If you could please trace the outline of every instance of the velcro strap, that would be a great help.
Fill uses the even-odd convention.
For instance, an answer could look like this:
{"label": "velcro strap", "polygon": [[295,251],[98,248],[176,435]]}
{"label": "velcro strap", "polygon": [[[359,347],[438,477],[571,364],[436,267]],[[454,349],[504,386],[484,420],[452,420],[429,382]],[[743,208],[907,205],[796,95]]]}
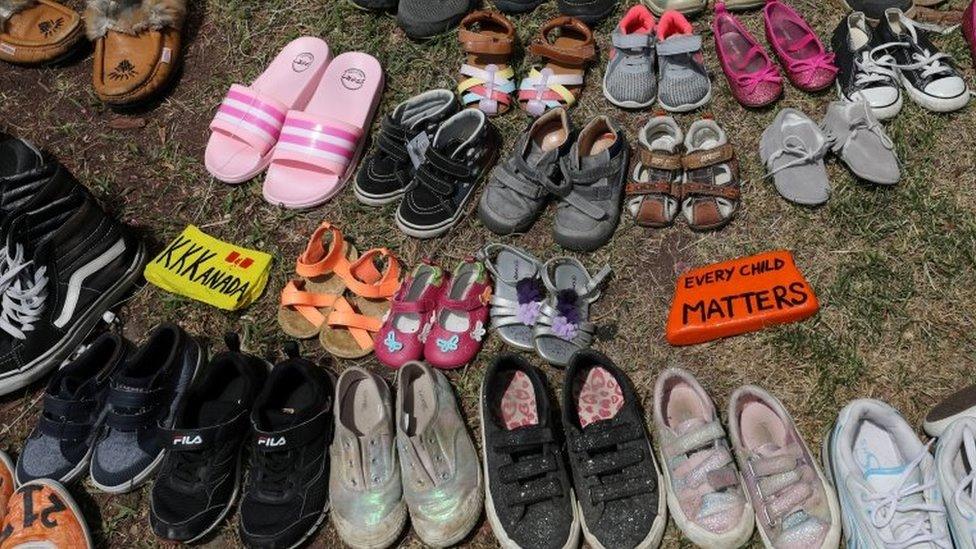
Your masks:
{"label": "velcro strap", "polygon": [[685,433],[678,438],[673,444],[669,446],[667,453],[669,458],[686,454],[694,450],[701,448],[710,443],[716,440],[722,439],[725,435],[724,428],[717,422],[713,421]]}
{"label": "velcro strap", "polygon": [[[538,35],[528,49],[532,53],[567,65],[582,65],[594,58],[596,53],[592,32],[587,25],[578,19],[566,16],[562,16],[551,20],[543,26]],[[584,43],[573,48],[557,47],[549,41],[549,34],[560,27],[584,35]]]}
{"label": "velcro strap", "polygon": [[682,156],[682,165],[687,170],[692,170],[715,165],[732,160],[734,157],[734,149],[730,142],[713,149],[698,151]]}
{"label": "velcro strap", "polygon": [[486,305],[483,299],[483,293],[477,293],[458,300],[445,298],[439,303],[443,309],[454,311],[472,311],[477,309]]}
{"label": "velcro strap", "polygon": [[277,452],[290,450],[294,448],[303,446],[314,440],[324,438],[331,439],[332,424],[329,420],[328,410],[324,409],[314,417],[300,424],[278,431],[263,431],[254,426],[252,436],[252,444],[255,451],[266,452]]}
{"label": "velcro strap", "polygon": [[639,154],[640,162],[644,167],[670,171],[675,171],[683,168],[683,160],[681,155],[665,153],[661,151],[654,151],[641,146]]}
{"label": "velcro strap", "polygon": [[738,485],[739,481],[739,476],[733,467],[729,466],[723,466],[723,467],[713,470],[707,472],[706,477],[709,486],[715,491],[719,491],[725,488]]}
{"label": "velcro strap", "polygon": [[38,422],[38,428],[40,432],[48,436],[62,440],[69,440],[73,441],[85,439],[91,431],[92,426],[85,423],[61,422],[53,420],[42,414]]}
{"label": "velcro strap", "polygon": [[739,187],[731,185],[715,185],[688,181],[682,184],[682,191],[683,197],[712,197],[725,198],[731,200],[738,200],[741,195]]}
{"label": "velcro strap", "polygon": [[779,456],[770,458],[756,459],[748,462],[749,469],[755,476],[760,477],[768,476],[794,470],[797,466],[798,460],[792,456]]}
{"label": "velcro strap", "polygon": [[636,439],[639,435],[638,430],[629,424],[618,425],[611,427],[604,427],[599,424],[593,424],[600,427],[596,429],[592,428],[585,430],[582,436],[572,439],[570,446],[573,452],[577,452],[592,451],[612,447],[625,442]]}
{"label": "velcro strap", "polygon": [[[513,174],[507,167],[503,165],[493,172],[493,179],[520,194],[529,198],[536,199],[542,197],[546,190],[542,186],[531,181],[527,181]],[[527,176],[530,174],[523,174]]]}
{"label": "velcro strap", "polygon": [[640,49],[650,47],[653,43],[653,36],[650,34],[640,34],[636,33],[628,34],[623,34],[615,31],[612,36],[612,44],[616,47],[623,49]]}
{"label": "velcro strap", "polygon": [[638,495],[651,490],[654,488],[655,481],[653,477],[648,476],[640,478],[628,478],[620,481],[605,485],[597,486],[590,488],[590,497],[596,503],[619,499],[623,499]]}
{"label": "velcro strap", "polygon": [[[574,188],[573,191],[564,197],[562,199],[589,217],[595,220],[600,220],[608,216],[607,212],[594,204],[591,199],[588,199],[586,195],[581,192],[579,188]],[[590,192],[589,195],[600,194],[597,192]],[[606,189],[609,193],[609,188]]]}
{"label": "velcro strap", "polygon": [[528,426],[500,433],[495,439],[493,446],[503,451],[510,450],[516,450],[525,446],[552,443],[555,439],[550,428],[535,425],[533,426]]}
{"label": "velcro strap", "polygon": [[583,476],[588,476],[599,475],[619,471],[624,468],[641,462],[644,455],[643,451],[639,448],[629,448],[616,452],[610,452],[602,454],[598,454],[582,462],[581,472]]}
{"label": "velcro strap", "polygon": [[160,429],[160,440],[165,449],[172,451],[193,451],[211,448],[227,443],[233,443],[246,429],[249,423],[247,410],[243,410],[233,418],[221,424],[205,428],[191,429]]}
{"label": "velcro strap", "polygon": [[44,415],[66,418],[70,420],[87,419],[98,403],[92,400],[68,400],[59,398],[50,394],[45,394],[43,402]]}
{"label": "velcro strap", "polygon": [[656,47],[657,54],[661,56],[667,56],[693,53],[701,50],[702,46],[702,38],[698,35],[681,35],[670,37],[663,41],[659,42]]}
{"label": "velcro strap", "polygon": [[554,458],[551,454],[546,454],[538,459],[531,459],[512,463],[501,466],[499,470],[501,481],[505,483],[509,483],[524,479],[533,477],[556,471],[558,468]]}
{"label": "velcro strap", "polygon": [[625,194],[628,196],[638,196],[652,194],[662,194],[672,196],[677,196],[675,188],[670,181],[657,180],[659,181],[639,182],[633,182],[628,184],[625,188]]}
{"label": "velcro strap", "polygon": [[[496,12],[485,10],[478,10],[468,15],[461,21],[458,38],[465,52],[479,54],[497,54],[504,55],[513,53],[515,30],[511,22],[506,18]],[[491,23],[504,29],[506,36],[495,36],[470,30],[478,23]]]}
{"label": "velcro strap", "polygon": [[105,424],[110,427],[122,430],[132,430],[156,427],[154,419],[158,411],[154,408],[149,408],[140,412],[131,414],[122,413],[112,410],[106,415]]}
{"label": "velcro strap", "polygon": [[107,400],[113,408],[124,408],[137,409],[153,404],[162,393],[164,389],[157,389],[149,391],[143,391],[124,387],[112,386]]}
{"label": "velcro strap", "polygon": [[428,149],[426,159],[435,167],[439,170],[453,176],[460,178],[470,178],[471,174],[471,170],[466,164],[455,159],[434,148]]}

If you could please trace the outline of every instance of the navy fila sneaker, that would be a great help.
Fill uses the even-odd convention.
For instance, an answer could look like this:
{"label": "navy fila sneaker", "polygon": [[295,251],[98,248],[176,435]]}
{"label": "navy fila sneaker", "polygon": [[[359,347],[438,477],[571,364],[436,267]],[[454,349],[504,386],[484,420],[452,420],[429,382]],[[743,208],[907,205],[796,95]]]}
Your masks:
{"label": "navy fila sneaker", "polygon": [[108,310],[123,300],[140,279],[146,258],[145,245],[127,227],[107,216],[84,189],[78,188],[66,196],[29,212],[20,210],[5,224],[5,247],[0,250],[0,291],[3,295],[0,310],[0,396],[28,385],[59,365],[94,329]]}
{"label": "navy fila sneaker", "polygon": [[163,539],[188,543],[201,539],[219,526],[231,509],[239,490],[241,475],[241,450],[249,432],[251,409],[267,377],[267,363],[256,356],[240,352],[240,340],[236,334],[226,334],[225,339],[228,350],[216,355],[197,377],[185,398],[172,428],[161,430],[167,453],[152,489],[150,504],[150,522],[156,535]]}
{"label": "navy fila sneaker", "polygon": [[300,356],[297,344],[291,344],[286,349],[289,358],[275,366],[251,413],[252,442],[250,468],[240,508],[240,535],[247,547],[276,548],[295,547],[311,537],[324,519],[329,499],[329,449],[333,436],[333,404],[335,400],[335,380],[327,370]]}

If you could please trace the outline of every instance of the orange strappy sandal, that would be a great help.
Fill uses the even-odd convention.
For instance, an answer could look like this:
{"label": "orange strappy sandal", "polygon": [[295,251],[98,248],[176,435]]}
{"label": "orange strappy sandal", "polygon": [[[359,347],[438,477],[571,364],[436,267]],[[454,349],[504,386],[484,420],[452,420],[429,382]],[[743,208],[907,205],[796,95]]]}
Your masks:
{"label": "orange strappy sandal", "polygon": [[[321,329],[320,344],[335,357],[351,359],[360,358],[372,352],[374,346],[373,335],[381,329],[383,317],[390,311],[392,297],[400,285],[400,268],[397,258],[386,248],[368,250],[357,260],[351,264],[345,277],[347,296],[336,300]],[[385,263],[381,272],[377,267],[377,263]]]}
{"label": "orange strappy sandal", "polygon": [[278,319],[281,328],[288,336],[304,339],[316,336],[325,322],[328,311],[345,291],[350,263],[360,256],[352,244],[346,242],[341,230],[327,222],[323,222],[313,233],[305,250],[296,262],[296,272],[301,278],[290,280],[282,291]]}
{"label": "orange strappy sandal", "polygon": [[569,16],[560,16],[549,21],[540,29],[539,34],[529,48],[529,52],[542,58],[546,63],[543,69],[533,67],[528,76],[522,79],[518,96],[524,110],[534,117],[540,116],[550,109],[562,106],[568,108],[575,104],[583,88],[586,65],[595,59],[597,55],[593,33],[587,25],[580,20]]}

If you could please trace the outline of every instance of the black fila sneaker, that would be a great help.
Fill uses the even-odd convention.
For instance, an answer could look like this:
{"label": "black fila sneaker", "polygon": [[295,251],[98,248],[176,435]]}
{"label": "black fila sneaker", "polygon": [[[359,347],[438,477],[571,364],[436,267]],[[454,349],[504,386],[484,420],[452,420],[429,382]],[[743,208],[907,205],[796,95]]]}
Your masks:
{"label": "black fila sneaker", "polygon": [[19,211],[6,223],[5,246],[0,251],[0,291],[3,295],[0,310],[0,395],[7,394],[29,384],[60,364],[89,335],[109,309],[123,300],[140,278],[146,259],[145,245],[128,228],[107,216],[84,189],[78,188],[68,195],[35,210]]}
{"label": "black fila sneaker", "polygon": [[237,334],[226,334],[225,339],[228,350],[216,355],[197,377],[187,394],[172,428],[160,431],[167,453],[152,489],[150,504],[150,520],[154,533],[162,539],[190,543],[201,539],[219,526],[231,509],[239,490],[241,475],[241,450],[249,432],[251,409],[267,377],[267,363],[255,356],[241,352]]}
{"label": "black fila sneaker", "polygon": [[329,449],[333,436],[333,405],[335,398],[335,381],[329,371],[300,356],[296,343],[285,348],[289,358],[275,366],[251,413],[252,438],[250,468],[240,508],[240,535],[247,547],[276,548],[295,547],[307,540],[323,521],[329,501]]}

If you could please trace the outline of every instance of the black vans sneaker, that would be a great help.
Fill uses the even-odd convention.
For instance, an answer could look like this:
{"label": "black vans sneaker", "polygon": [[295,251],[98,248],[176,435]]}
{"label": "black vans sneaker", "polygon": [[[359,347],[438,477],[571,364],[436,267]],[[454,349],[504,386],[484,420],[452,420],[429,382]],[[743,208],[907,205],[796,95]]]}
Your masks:
{"label": "black vans sneaker", "polygon": [[924,27],[910,19],[900,9],[889,9],[884,12],[884,18],[878,27],[882,49],[893,57],[901,82],[910,98],[921,107],[934,112],[950,112],[963,108],[968,104],[970,96],[969,90],[965,81],[954,67],[951,57],[947,54],[940,52],[930,40]]}
{"label": "black vans sneaker", "polygon": [[243,443],[249,439],[251,409],[267,377],[267,363],[258,357],[241,352],[238,334],[226,334],[225,339],[228,350],[214,356],[202,370],[190,388],[171,428],[161,430],[166,454],[152,489],[150,504],[150,520],[154,533],[162,539],[191,543],[202,538],[218,527],[229,512],[238,493],[242,470],[241,457]]}
{"label": "black vans sneaker", "polygon": [[386,116],[381,125],[381,132],[376,140],[376,150],[365,160],[354,185],[354,194],[360,202],[367,205],[376,206],[394,202],[400,198],[423,160],[427,149],[437,130],[443,122],[461,109],[454,93],[444,88],[425,92],[409,99],[396,107],[391,115]]}
{"label": "black vans sneaker", "polygon": [[105,404],[112,376],[123,367],[135,347],[121,336],[111,333],[104,333],[89,345],[78,357],[57,371],[49,381],[42,402],[42,409],[37,425],[26,440],[17,461],[16,476],[18,486],[41,478],[55,480],[64,484],[72,482],[88,470],[93,445],[105,418]]}
{"label": "black vans sneaker", "polygon": [[281,548],[298,546],[312,535],[324,519],[329,499],[329,449],[333,436],[333,406],[335,399],[335,380],[327,370],[300,356],[297,345],[291,344],[286,348],[289,358],[275,366],[251,413],[252,442],[250,467],[240,508],[240,535],[246,546],[256,548]]}
{"label": "black vans sneaker", "polygon": [[585,539],[591,547],[656,547],[660,544],[666,524],[666,499],[661,491],[663,481],[644,422],[644,416],[630,379],[607,357],[595,351],[583,350],[574,355],[566,371],[562,397],[562,420]]}
{"label": "black vans sneaker", "polygon": [[10,137],[6,138],[0,137],[0,223],[4,222],[13,214],[21,209],[28,210],[37,208],[64,197],[80,186],[66,169],[27,141]]}
{"label": "black vans sneaker", "polygon": [[406,191],[396,214],[397,225],[405,234],[418,238],[431,238],[444,234],[460,220],[479,183],[498,156],[498,138],[484,113],[475,109],[465,109],[444,122],[436,133],[424,160]]}
{"label": "black vans sneaker", "polygon": [[839,71],[836,81],[841,99],[850,103],[862,101],[866,102],[876,117],[880,120],[893,118],[901,111],[903,101],[897,73],[892,67],[894,60],[893,56],[874,50],[879,45],[878,34],[867,22],[863,12],[853,12],[840,22],[833,33],[831,44]]}
{"label": "black vans sneaker", "polygon": [[145,245],[128,228],[108,217],[85,191],[78,189],[69,195],[36,210],[17,214],[7,227],[5,268],[0,278],[0,291],[4,293],[0,313],[0,395],[7,394],[29,384],[60,364],[89,335],[109,308],[122,301],[141,276],[146,259]]}
{"label": "black vans sneaker", "polygon": [[90,467],[92,483],[101,491],[113,494],[125,493],[138,487],[152,475],[163,460],[165,450],[160,431],[171,428],[187,389],[205,357],[200,345],[176,324],[164,323],[154,329],[142,346],[113,377],[107,401],[107,416],[100,436],[95,444]]}
{"label": "black vans sneaker", "polygon": [[541,372],[518,355],[504,354],[498,357],[487,370],[481,389],[482,450],[486,483],[485,507],[494,534],[504,547],[551,548],[578,547],[580,526],[575,498],[566,468],[562,441],[558,431],[558,422],[550,405],[546,384]]}

